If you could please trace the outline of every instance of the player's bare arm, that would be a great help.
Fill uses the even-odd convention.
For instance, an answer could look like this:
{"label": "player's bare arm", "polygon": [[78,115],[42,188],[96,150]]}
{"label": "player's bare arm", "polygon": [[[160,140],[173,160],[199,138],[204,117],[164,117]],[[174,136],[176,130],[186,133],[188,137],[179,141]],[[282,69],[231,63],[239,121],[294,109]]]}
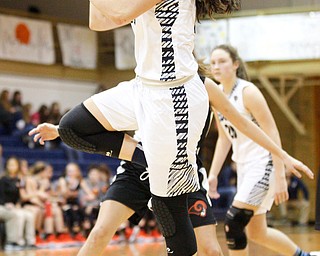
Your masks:
{"label": "player's bare arm", "polygon": [[158,3],[162,1],[156,0],[138,0],[129,2],[125,0],[90,0],[90,12],[89,25],[91,29],[101,31],[106,30],[110,30],[122,26],[129,24],[133,20],[156,5]]}
{"label": "player's bare arm", "polygon": [[305,165],[300,161],[290,156],[275,143],[259,128],[251,122],[241,116],[240,114],[232,105],[221,90],[219,89],[213,81],[209,82],[208,83],[206,78],[206,87],[209,97],[210,103],[216,110],[220,112],[231,122],[244,134],[266,149],[270,152],[276,155],[281,158],[285,165],[288,171],[294,173],[297,177],[301,177],[300,171],[304,172],[309,178],[313,179],[314,175],[312,171]]}

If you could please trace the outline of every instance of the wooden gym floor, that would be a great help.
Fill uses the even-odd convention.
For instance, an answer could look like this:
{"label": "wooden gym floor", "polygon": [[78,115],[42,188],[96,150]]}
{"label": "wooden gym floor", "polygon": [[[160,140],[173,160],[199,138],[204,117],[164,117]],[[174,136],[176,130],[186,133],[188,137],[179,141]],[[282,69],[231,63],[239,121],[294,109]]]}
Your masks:
{"label": "wooden gym floor", "polygon": [[[103,255],[114,256],[166,256],[164,243],[138,243],[134,244],[108,245]],[[309,227],[283,227],[276,227],[285,233],[296,243],[303,249],[307,251],[320,251],[320,232],[314,230],[313,226]],[[47,249],[11,252],[0,251],[0,256],[71,256],[76,256],[79,248],[66,248],[62,249]],[[254,244],[250,243],[250,255],[255,256],[278,256],[279,254],[258,246]],[[217,227],[218,233],[218,239],[225,255],[227,256],[227,249],[224,238],[223,225],[221,224]]]}

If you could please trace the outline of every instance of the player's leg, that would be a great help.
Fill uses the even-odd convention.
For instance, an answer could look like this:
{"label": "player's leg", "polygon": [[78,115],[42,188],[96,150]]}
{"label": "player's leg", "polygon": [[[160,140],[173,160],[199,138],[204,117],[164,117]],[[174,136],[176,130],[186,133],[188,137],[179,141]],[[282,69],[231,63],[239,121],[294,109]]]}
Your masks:
{"label": "player's leg", "polygon": [[122,83],[115,87],[95,95],[81,104],[75,107],[63,116],[59,124],[59,134],[61,138],[65,143],[74,148],[83,151],[91,153],[96,153],[127,160],[131,160],[146,166],[146,163],[143,152],[137,145],[137,141],[122,131],[133,130],[137,129],[137,123],[135,118],[134,95],[134,81],[131,81]]}
{"label": "player's leg", "polygon": [[122,162],[122,165],[117,168],[117,176],[107,191],[106,195],[104,196],[102,205],[99,212],[98,219],[85,244],[78,255],[100,255],[109,242],[120,225],[129,218],[130,222],[137,225],[144,215],[147,209],[147,204],[151,196],[149,188],[149,183],[147,179],[141,180],[140,178],[141,174],[145,172],[145,169],[140,166],[129,163]]}
{"label": "player's leg", "polygon": [[143,96],[141,99],[146,105],[144,112],[145,116],[140,116],[141,126],[142,141],[148,165],[150,185],[150,189],[153,195],[152,200],[152,207],[162,232],[166,240],[167,248],[170,254],[182,256],[190,256],[197,252],[195,236],[192,225],[188,216],[188,212],[186,198],[185,194],[199,190],[199,185],[197,176],[196,155],[196,148],[206,120],[208,107],[208,97],[204,87],[199,77],[195,77],[183,84],[177,85],[170,88],[156,88],[147,85],[142,87]]}
{"label": "player's leg", "polygon": [[248,256],[248,242],[246,232],[246,227],[253,215],[253,211],[250,206],[246,207],[243,203],[235,201],[234,200],[233,204],[227,212],[224,225],[225,225],[224,230],[226,235],[228,250],[230,256]]}
{"label": "player's leg", "polygon": [[286,235],[280,231],[276,229],[268,227],[266,219],[266,214],[260,214],[258,215],[254,215],[250,221],[247,227],[247,234],[249,239],[254,242],[267,248],[283,255],[291,256],[296,255],[308,255],[306,254],[296,254],[296,252],[300,250],[296,244]]}
{"label": "player's leg", "polygon": [[194,229],[196,237],[198,250],[198,255],[201,256],[223,256],[223,254],[220,245],[218,241],[216,230],[216,225],[212,224],[209,225],[201,226]]}
{"label": "player's leg", "polygon": [[188,211],[195,233],[197,242],[198,254],[200,256],[222,256],[223,254],[217,239],[216,228],[217,222],[214,215],[211,200],[208,195],[207,192],[208,185],[207,176],[205,168],[200,168],[201,164],[201,161],[198,161],[199,171],[198,169],[198,174],[201,187],[199,191],[192,193],[188,195]]}
{"label": "player's leg", "polygon": [[173,197],[160,197],[152,195],[152,208],[156,218],[160,230],[166,241],[167,251],[168,255],[187,256],[196,255],[197,249],[196,241],[195,236],[190,219],[188,216],[187,205],[187,194],[182,195]]}
{"label": "player's leg", "polygon": [[90,233],[85,243],[78,253],[77,256],[97,256],[101,255],[108,244],[117,230],[118,227],[132,215],[134,211],[128,207],[116,201],[110,200],[102,202],[101,206],[96,224]]}

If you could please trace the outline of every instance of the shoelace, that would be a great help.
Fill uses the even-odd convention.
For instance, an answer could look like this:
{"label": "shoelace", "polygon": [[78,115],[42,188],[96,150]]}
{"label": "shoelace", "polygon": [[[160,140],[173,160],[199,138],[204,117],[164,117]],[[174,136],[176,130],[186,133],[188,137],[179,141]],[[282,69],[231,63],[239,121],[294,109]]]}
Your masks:
{"label": "shoelace", "polygon": [[148,170],[144,171],[140,176],[140,180],[143,181],[147,179],[148,179],[149,175]]}

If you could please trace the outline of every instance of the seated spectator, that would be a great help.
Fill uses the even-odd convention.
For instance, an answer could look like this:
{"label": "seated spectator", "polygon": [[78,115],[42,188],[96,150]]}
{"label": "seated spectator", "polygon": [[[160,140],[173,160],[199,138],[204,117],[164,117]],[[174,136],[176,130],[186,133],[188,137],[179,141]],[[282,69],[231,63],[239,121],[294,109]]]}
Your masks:
{"label": "seated spectator", "polygon": [[[86,183],[86,188],[87,186],[91,193],[89,194],[82,188],[80,188],[79,196],[80,200],[80,204],[84,211],[84,217],[83,228],[86,236],[89,234],[96,221],[98,214],[101,200],[105,192],[106,183],[101,180],[100,169],[100,165],[91,165],[88,169],[88,174],[87,178],[85,178],[83,182]],[[94,197],[91,196],[94,195]]]}
{"label": "seated spectator", "polygon": [[[4,222],[5,223],[6,239],[5,237],[6,243],[4,249],[8,251],[13,250],[11,251],[23,249],[23,247],[18,244],[18,230],[15,228],[11,228],[14,227],[19,221],[19,217],[20,217],[16,212],[5,206],[4,202],[2,197],[0,197],[0,220]],[[4,194],[3,193],[2,191],[3,187],[1,185],[0,189],[0,195]],[[0,178],[0,186],[1,184],[2,183]]]}
{"label": "seated spectator", "polygon": [[42,208],[43,206],[38,198],[37,190],[33,190],[32,181],[32,177],[30,174],[28,161],[25,159],[20,159],[20,172],[19,176],[20,180],[20,188],[21,206],[25,209],[29,211],[34,215],[35,219],[35,228],[37,234],[41,231],[42,217]]}
{"label": "seated spectator", "polygon": [[51,105],[51,106],[49,110],[48,122],[53,124],[58,125],[62,116],[60,108],[60,104],[57,102],[53,102]]}
{"label": "seated spectator", "polygon": [[39,234],[42,233],[41,240],[39,238],[39,241],[43,240],[47,242],[51,242],[56,240],[56,237],[60,237],[64,232],[64,224],[62,211],[59,205],[59,200],[55,198],[52,194],[50,179],[52,175],[52,167],[44,162],[38,160],[31,168],[32,176],[27,180],[25,188],[21,188],[23,192],[23,198],[25,199],[23,203],[24,207],[25,208],[33,212],[37,218],[36,227]]}
{"label": "seated spectator", "polygon": [[142,242],[146,243],[163,241],[164,239],[159,230],[157,224],[155,217],[152,211],[148,210],[145,215],[141,220],[138,225],[135,225],[132,230],[132,232],[128,240],[129,240],[130,243],[137,242],[139,243]]}
{"label": "seated spectator", "polygon": [[17,237],[14,239],[15,243],[13,244],[6,244],[4,249],[10,250],[16,246],[25,246],[33,248],[35,247],[35,220],[34,215],[30,212],[20,207],[20,193],[19,188],[20,182],[19,178],[20,166],[18,158],[14,157],[9,157],[5,165],[5,175],[0,180],[0,193],[1,203],[5,208],[10,210],[19,216],[19,217],[14,226],[14,230],[15,228]]}
{"label": "seated spectator", "polygon": [[14,129],[14,124],[15,126],[14,119],[14,110],[11,106],[10,102],[9,101],[9,91],[5,90],[4,89],[1,93],[0,98],[0,125],[2,125],[4,129],[4,133],[7,134],[11,134]]}
{"label": "seated spectator", "polygon": [[28,141],[32,140],[28,134],[29,131],[34,127],[31,121],[31,111],[32,105],[29,103],[22,105],[22,119],[18,120],[16,123],[16,128],[14,132],[13,131],[13,135],[18,136],[23,140],[21,141]]}
{"label": "seated spectator", "polygon": [[[60,104],[57,102],[53,102],[49,110],[49,114],[47,122],[56,125],[58,125],[62,116],[60,108]],[[52,149],[56,148],[60,146],[61,141],[60,137],[56,138],[56,139],[46,142],[44,146],[45,146],[46,149]]]}
{"label": "seated spectator", "polygon": [[[31,115],[30,119],[32,127],[35,127],[41,123],[46,122],[47,122],[49,114],[49,110],[47,106],[43,104],[39,107],[38,111],[32,114]],[[28,145],[29,148],[42,147],[39,143],[40,142],[34,142],[33,137],[27,136],[26,135],[23,139],[24,143]]]}
{"label": "seated spectator", "polygon": [[31,121],[34,127],[35,127],[41,123],[47,122],[48,121],[49,111],[48,107],[44,104],[40,106],[37,112],[33,113],[31,116]]}
{"label": "seated spectator", "polygon": [[213,199],[213,202],[216,207],[228,209],[229,207],[232,203],[234,196],[236,193],[236,182],[237,178],[236,167],[236,163],[232,161],[231,162],[231,163],[223,168],[218,177],[218,194],[221,196],[217,199]]}
{"label": "seated spectator", "polygon": [[4,171],[4,164],[5,160],[3,156],[3,148],[1,144],[0,145],[0,177],[3,175]]}
{"label": "seated spectator", "polygon": [[82,233],[82,225],[84,217],[84,213],[79,201],[79,193],[82,188],[88,195],[88,199],[94,200],[92,199],[96,198],[87,186],[82,177],[81,170],[78,164],[74,163],[68,163],[65,169],[65,175],[59,178],[57,185],[57,188],[59,195],[63,196],[65,200],[65,204],[62,207],[64,214],[64,219],[69,231],[74,239],[81,241],[85,240]]}
{"label": "seated spectator", "polygon": [[22,111],[23,105],[22,100],[22,96],[21,91],[18,90],[14,91],[14,92],[12,96],[11,102],[11,106],[15,109],[16,112]]}
{"label": "seated spectator", "polygon": [[298,224],[296,225],[304,226],[308,225],[310,209],[309,192],[306,186],[303,181],[290,173],[291,174],[287,174],[288,191],[289,195],[289,200],[279,206],[280,214],[283,219],[291,221],[293,225]]}
{"label": "seated spectator", "polygon": [[112,172],[109,166],[105,164],[100,164],[99,166],[100,176],[101,182],[102,180],[105,185],[105,187],[103,189],[103,193],[107,193],[106,192],[110,185],[112,181],[113,177]]}

